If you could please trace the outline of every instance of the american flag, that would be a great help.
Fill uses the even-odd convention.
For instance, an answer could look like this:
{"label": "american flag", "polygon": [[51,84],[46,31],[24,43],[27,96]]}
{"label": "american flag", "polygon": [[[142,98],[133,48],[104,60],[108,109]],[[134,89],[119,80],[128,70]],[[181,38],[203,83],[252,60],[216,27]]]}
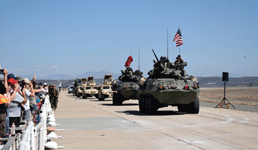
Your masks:
{"label": "american flag", "polygon": [[175,36],[174,35],[174,40],[172,41],[176,41],[176,47],[181,46],[183,44],[182,37],[180,29],[178,29],[178,30]]}

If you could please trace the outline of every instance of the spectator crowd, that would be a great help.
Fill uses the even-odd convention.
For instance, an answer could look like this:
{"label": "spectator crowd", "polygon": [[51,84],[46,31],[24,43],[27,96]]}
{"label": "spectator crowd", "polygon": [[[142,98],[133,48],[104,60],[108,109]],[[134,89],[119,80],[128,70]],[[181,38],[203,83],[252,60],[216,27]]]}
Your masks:
{"label": "spectator crowd", "polygon": [[[14,126],[18,129],[22,121],[26,126],[31,121],[38,123],[40,119],[38,115],[42,104],[44,104],[45,97],[49,94],[51,103],[52,110],[56,110],[57,106],[58,98],[58,91],[53,84],[49,85],[46,83],[43,84],[35,82],[36,76],[33,76],[32,81],[27,78],[22,78],[11,73],[9,75],[7,69],[0,69],[1,71],[0,73],[3,74],[3,78],[4,79],[0,78],[0,138],[7,138],[11,136],[10,127]],[[0,141],[0,145],[2,144]]]}

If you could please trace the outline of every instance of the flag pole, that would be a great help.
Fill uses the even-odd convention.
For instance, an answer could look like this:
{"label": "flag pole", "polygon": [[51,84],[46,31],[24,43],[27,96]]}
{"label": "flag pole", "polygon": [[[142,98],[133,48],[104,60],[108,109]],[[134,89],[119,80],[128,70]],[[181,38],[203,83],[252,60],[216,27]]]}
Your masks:
{"label": "flag pole", "polygon": [[167,29],[167,59],[169,59],[168,50],[168,26]]}
{"label": "flag pole", "polygon": [[[180,46],[182,45],[179,45],[179,55],[181,55],[180,52]],[[180,24],[179,26],[179,31],[180,29]]]}
{"label": "flag pole", "polygon": [[130,47],[130,57],[131,55],[131,45]]}
{"label": "flag pole", "polygon": [[140,70],[140,45],[139,47],[139,65],[138,63],[139,67],[138,65],[138,70]]}

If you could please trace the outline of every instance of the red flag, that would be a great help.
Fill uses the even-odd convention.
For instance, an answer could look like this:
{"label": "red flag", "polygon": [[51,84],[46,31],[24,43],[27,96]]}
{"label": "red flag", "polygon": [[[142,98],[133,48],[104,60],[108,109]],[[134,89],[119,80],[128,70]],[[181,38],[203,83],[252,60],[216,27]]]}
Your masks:
{"label": "red flag", "polygon": [[131,63],[133,60],[132,56],[129,56],[127,59],[126,63],[125,61],[125,67],[129,67]]}

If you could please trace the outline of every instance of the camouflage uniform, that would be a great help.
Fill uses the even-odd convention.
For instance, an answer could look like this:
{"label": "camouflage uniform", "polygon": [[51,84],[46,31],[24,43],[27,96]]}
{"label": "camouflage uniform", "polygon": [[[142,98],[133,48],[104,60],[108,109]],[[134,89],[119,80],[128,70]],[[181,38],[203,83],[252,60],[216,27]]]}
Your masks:
{"label": "camouflage uniform", "polygon": [[175,65],[179,65],[177,64],[182,63],[184,62],[180,55],[179,54],[176,58]]}
{"label": "camouflage uniform", "polygon": [[54,85],[50,85],[50,86],[54,87],[49,89],[49,94],[51,106],[52,109],[56,110],[58,101],[59,93],[58,89],[56,89]]}

